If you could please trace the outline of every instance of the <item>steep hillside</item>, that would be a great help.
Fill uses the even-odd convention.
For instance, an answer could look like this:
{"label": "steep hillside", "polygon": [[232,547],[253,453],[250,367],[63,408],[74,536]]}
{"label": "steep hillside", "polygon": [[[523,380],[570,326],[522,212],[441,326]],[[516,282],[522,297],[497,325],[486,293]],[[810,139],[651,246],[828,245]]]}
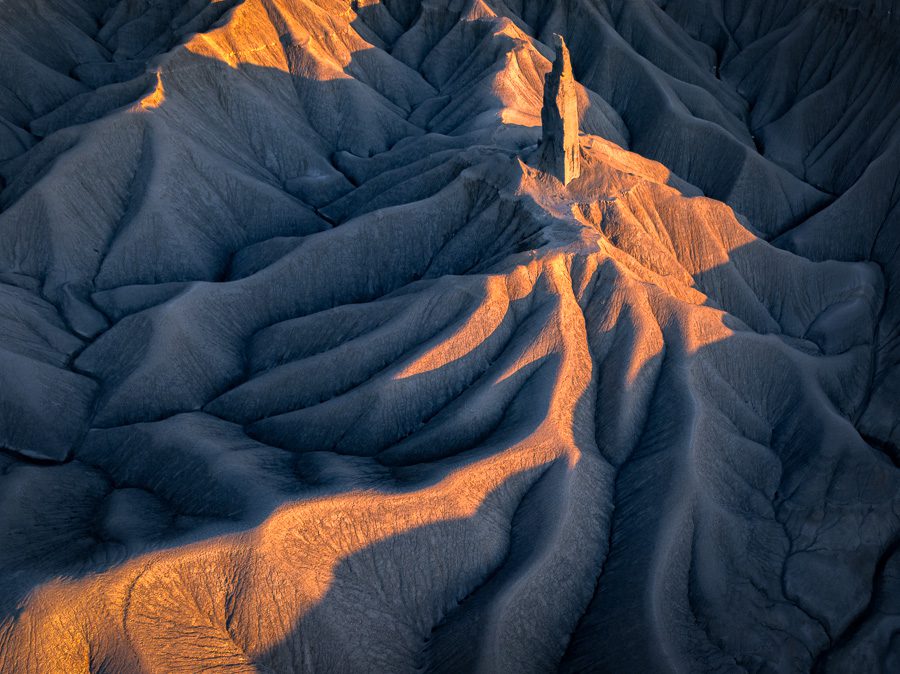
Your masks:
{"label": "steep hillside", "polygon": [[[0,6],[0,514],[0,672],[374,671],[828,672],[897,671],[900,655],[900,2],[885,0],[9,0]],[[547,113],[560,100],[561,120]]]}

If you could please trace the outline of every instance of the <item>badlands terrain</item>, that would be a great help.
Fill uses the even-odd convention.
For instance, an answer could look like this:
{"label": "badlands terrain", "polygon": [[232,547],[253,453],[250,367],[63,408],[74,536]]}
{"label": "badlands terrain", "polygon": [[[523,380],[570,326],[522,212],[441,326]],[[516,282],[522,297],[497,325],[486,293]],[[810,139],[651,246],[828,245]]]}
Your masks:
{"label": "badlands terrain", "polygon": [[865,0],[1,0],[0,28],[0,671],[5,672],[880,672],[900,669],[900,1]]}

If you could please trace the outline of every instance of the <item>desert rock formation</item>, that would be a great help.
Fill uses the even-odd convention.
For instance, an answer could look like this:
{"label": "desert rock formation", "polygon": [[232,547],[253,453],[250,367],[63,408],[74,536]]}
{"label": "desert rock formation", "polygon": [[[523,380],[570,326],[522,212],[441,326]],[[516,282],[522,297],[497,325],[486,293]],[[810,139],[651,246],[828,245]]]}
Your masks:
{"label": "desert rock formation", "polygon": [[578,110],[576,91],[568,49],[563,38],[555,34],[553,40],[555,55],[551,70],[544,78],[543,106],[541,112],[542,132],[540,165],[542,169],[557,177],[564,185],[581,175],[581,159],[579,143]]}
{"label": "desert rock formation", "polygon": [[[0,672],[585,672],[897,672],[900,656],[900,412],[900,7],[885,0],[4,0],[0,16]],[[559,125],[546,124],[544,96],[558,81],[561,98]],[[556,34],[565,36],[573,75],[554,51]],[[579,147],[580,176],[564,158]],[[552,144],[555,170],[541,170]]]}

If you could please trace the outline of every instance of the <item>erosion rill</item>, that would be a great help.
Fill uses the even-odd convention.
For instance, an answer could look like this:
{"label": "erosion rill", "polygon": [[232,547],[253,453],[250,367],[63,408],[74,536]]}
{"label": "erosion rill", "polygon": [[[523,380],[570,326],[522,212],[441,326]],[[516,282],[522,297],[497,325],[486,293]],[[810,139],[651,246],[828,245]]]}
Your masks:
{"label": "erosion rill", "polygon": [[540,167],[545,171],[552,174],[565,184],[578,177],[581,173],[578,134],[578,107],[575,86],[568,49],[562,36],[554,34],[555,58],[551,71],[545,76],[542,110],[541,114],[542,128]]}

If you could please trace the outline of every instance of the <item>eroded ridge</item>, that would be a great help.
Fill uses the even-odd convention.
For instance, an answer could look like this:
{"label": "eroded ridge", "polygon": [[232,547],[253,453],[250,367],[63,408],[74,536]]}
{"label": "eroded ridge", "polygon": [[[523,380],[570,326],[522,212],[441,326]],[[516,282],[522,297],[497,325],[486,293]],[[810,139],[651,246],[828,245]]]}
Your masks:
{"label": "eroded ridge", "polygon": [[444,2],[308,0],[34,3],[20,1],[0,10],[3,52],[11,65],[0,73],[0,668],[5,671],[644,671],[890,671],[896,662],[898,500],[897,303],[897,101],[897,27],[891,3],[687,1]]}

